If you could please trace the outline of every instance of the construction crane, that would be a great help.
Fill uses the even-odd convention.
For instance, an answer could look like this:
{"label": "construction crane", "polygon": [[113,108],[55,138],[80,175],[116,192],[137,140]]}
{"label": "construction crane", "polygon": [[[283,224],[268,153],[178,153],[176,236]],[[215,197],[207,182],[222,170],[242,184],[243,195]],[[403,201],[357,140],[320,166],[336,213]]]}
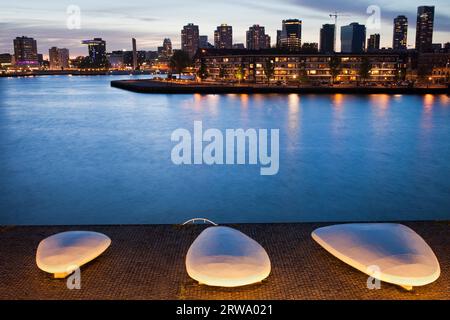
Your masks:
{"label": "construction crane", "polygon": [[329,15],[330,18],[334,18],[335,22],[334,24],[335,28],[334,33],[334,51],[336,51],[336,43],[337,25],[338,17],[347,16],[349,16],[348,15],[337,13],[339,12],[335,12],[330,14]]}

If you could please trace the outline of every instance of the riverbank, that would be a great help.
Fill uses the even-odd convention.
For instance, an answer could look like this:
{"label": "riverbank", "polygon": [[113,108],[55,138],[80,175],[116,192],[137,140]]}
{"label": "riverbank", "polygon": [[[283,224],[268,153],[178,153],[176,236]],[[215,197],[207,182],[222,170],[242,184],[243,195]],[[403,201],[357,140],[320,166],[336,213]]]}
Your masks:
{"label": "riverbank", "polygon": [[271,94],[275,93],[282,94],[300,93],[317,94],[334,94],[338,93],[345,94],[449,94],[449,87],[417,87],[413,88],[407,87],[386,87],[346,86],[277,86],[238,84],[232,85],[209,83],[199,83],[183,81],[162,81],[146,79],[144,80],[121,80],[111,81],[111,86],[117,88],[141,93],[162,94]]}
{"label": "riverbank", "polygon": [[[450,222],[406,222],[405,224],[421,235],[434,251],[440,263],[441,275],[437,281],[424,287],[416,287],[410,293],[399,287],[382,282],[381,290],[368,290],[366,286],[367,276],[333,257],[312,240],[310,234],[314,229],[326,225],[322,223],[273,224],[240,224],[231,226],[240,230],[256,240],[267,250],[272,262],[272,273],[263,283],[240,288],[216,288],[199,285],[186,274],[184,262],[186,252],[193,241],[206,226],[202,225],[179,226],[175,225],[71,226],[0,226],[0,280],[1,286],[0,299],[146,299],[169,300],[224,299],[413,299],[450,299],[450,258],[448,247],[450,240]],[[68,290],[64,279],[55,279],[38,269],[35,262],[36,247],[42,239],[56,233],[71,230],[90,230],[104,233],[112,239],[112,245],[104,254],[81,269],[81,290]]]}
{"label": "riverbank", "polygon": [[0,73],[0,77],[11,77],[15,78],[20,77],[27,77],[50,76],[59,76],[63,75],[70,76],[94,76],[117,75],[154,75],[155,73],[151,71],[138,71],[116,70],[110,70],[112,71],[104,70],[90,70],[92,71],[84,70],[41,70],[37,71],[26,72],[14,73]]}

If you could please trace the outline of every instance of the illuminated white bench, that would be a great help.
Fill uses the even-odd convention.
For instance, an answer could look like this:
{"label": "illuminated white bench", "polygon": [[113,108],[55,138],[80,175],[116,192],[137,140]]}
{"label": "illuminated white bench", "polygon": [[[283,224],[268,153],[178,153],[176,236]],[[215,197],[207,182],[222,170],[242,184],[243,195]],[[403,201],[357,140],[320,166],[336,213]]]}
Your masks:
{"label": "illuminated white bench", "polygon": [[64,278],[83,265],[91,261],[100,255],[110,246],[111,242],[110,238],[103,234],[95,232],[79,231],[72,231],[55,234],[41,241],[37,249],[36,260],[37,266],[43,271],[54,274],[54,278]]}
{"label": "illuminated white bench", "polygon": [[312,234],[313,239],[334,256],[353,267],[379,280],[398,285],[412,291],[413,286],[422,286],[434,282],[440,276],[440,268],[439,263],[433,251],[419,235],[409,228],[401,224],[385,223],[367,223],[365,224],[348,224],[329,226],[315,230]]}
{"label": "illuminated white bench", "polygon": [[251,238],[239,231],[228,227],[215,226],[205,229],[196,239],[189,248],[186,258],[186,269],[190,277],[202,284],[213,286],[230,287],[242,286],[260,282],[266,278],[270,273],[271,269],[270,260],[264,248]]}

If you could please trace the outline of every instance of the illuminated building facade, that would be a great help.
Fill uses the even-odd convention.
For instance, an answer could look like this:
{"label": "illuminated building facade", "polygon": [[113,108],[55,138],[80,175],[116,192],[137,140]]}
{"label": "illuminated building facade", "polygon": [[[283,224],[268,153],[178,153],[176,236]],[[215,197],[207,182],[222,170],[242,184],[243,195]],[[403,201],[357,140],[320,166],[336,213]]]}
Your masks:
{"label": "illuminated building facade", "polygon": [[69,50],[65,48],[61,48],[53,47],[49,49],[49,59],[50,69],[53,70],[65,70],[69,68]]}
{"label": "illuminated building facade", "polygon": [[23,36],[21,37],[17,37],[13,40],[15,64],[18,66],[39,66],[38,56],[37,49],[37,43],[35,39]]}
{"label": "illuminated building facade", "polygon": [[292,51],[298,51],[301,49],[302,35],[302,21],[298,19],[288,19],[282,21],[282,28],[280,38],[280,47],[287,50]]}
{"label": "illuminated building facade", "polygon": [[417,13],[416,38],[416,49],[420,52],[432,52],[433,27],[434,21],[434,6],[419,6]]}
{"label": "illuminated building facade", "polygon": [[199,48],[199,29],[198,25],[194,25],[193,23],[189,23],[188,25],[184,26],[181,32],[181,47],[182,51],[186,52],[191,58],[193,57]]}
{"label": "illuminated building facade", "polygon": [[407,41],[408,25],[408,21],[407,17],[403,15],[398,15],[394,20],[393,41],[393,49],[396,50],[406,50],[407,48]]}
{"label": "illuminated building facade", "polygon": [[106,67],[107,63],[106,46],[106,41],[105,41],[101,38],[95,38],[92,40],[85,40],[81,43],[88,46],[89,58],[92,67],[98,68],[102,68]]}
{"label": "illuminated building facade", "polygon": [[252,25],[246,33],[246,37],[247,49],[252,50],[269,49],[270,47],[270,40],[271,42],[270,36],[265,33],[265,27],[257,25]]}
{"label": "illuminated building facade", "polygon": [[217,49],[232,49],[233,45],[233,35],[232,26],[230,26],[226,24],[221,24],[223,25],[218,26],[214,33],[214,47]]}
{"label": "illuminated building facade", "polygon": [[[246,50],[235,52],[228,50],[205,50],[201,57],[208,70],[210,80],[224,80],[235,81],[237,72],[241,72],[244,81],[256,83],[267,83],[267,79],[264,72],[267,61],[271,61],[274,66],[274,70],[273,81],[292,82],[298,83],[301,78],[311,83],[331,83],[330,61],[334,55],[340,61],[339,72],[335,80],[342,82],[355,82],[360,81],[359,69],[364,58],[368,59],[371,68],[367,82],[391,82],[395,80],[399,59],[399,55],[395,54],[339,54],[333,55],[329,54],[268,53]],[[200,59],[200,54],[196,59],[198,67]]]}

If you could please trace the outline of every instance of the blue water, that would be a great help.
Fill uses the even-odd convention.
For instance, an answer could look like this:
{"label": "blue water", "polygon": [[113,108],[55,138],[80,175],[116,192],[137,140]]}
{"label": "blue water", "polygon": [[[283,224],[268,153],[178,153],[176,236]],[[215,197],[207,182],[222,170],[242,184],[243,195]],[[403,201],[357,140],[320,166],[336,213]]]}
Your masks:
{"label": "blue water", "polygon": [[[179,223],[193,217],[207,217],[217,222],[365,221],[370,220],[415,220],[450,219],[450,96],[328,95],[144,95],[111,88],[108,82],[125,76],[72,77],[0,78],[0,224],[98,224]],[[260,176],[260,166],[176,166],[171,161],[170,154],[175,143],[170,141],[171,132],[179,127],[192,130],[194,120],[202,120],[204,128],[255,128],[280,129],[280,170],[276,176]]]}

